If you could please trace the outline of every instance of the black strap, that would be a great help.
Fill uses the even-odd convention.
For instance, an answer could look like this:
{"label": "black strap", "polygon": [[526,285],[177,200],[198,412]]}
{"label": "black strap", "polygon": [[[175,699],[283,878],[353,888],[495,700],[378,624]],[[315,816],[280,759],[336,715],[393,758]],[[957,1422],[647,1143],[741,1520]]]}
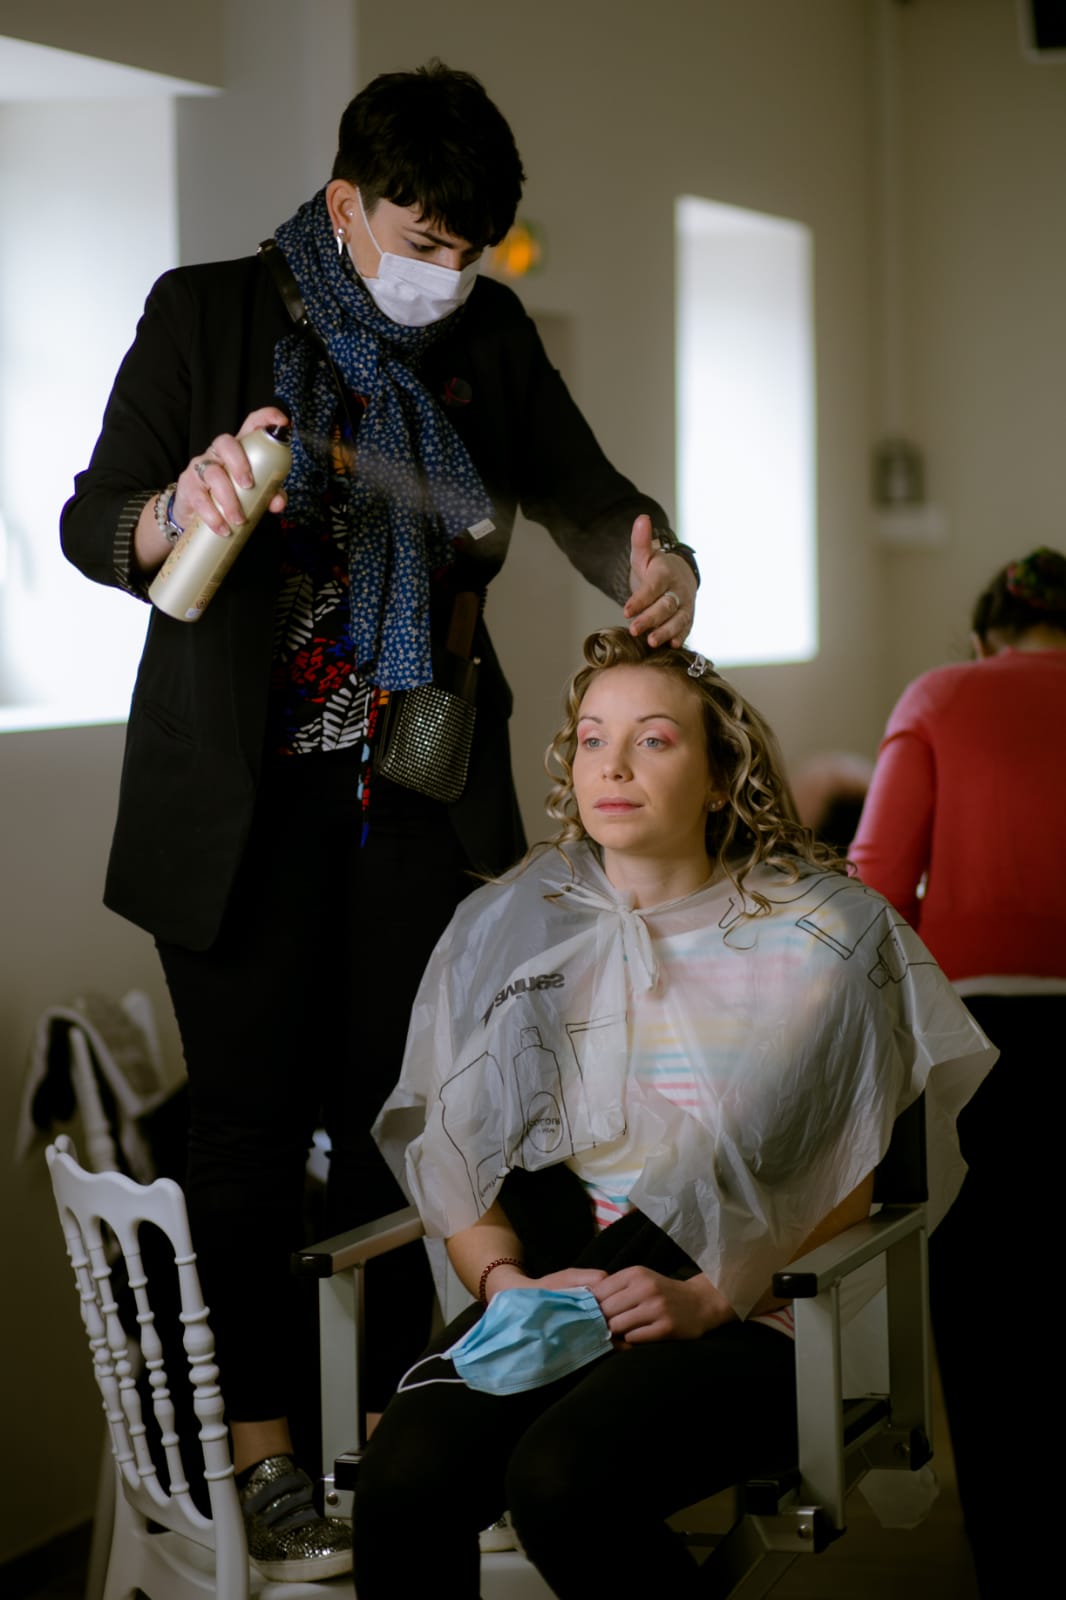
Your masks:
{"label": "black strap", "polygon": [[260,244],[258,253],[269,273],[288,314],[298,330],[314,343],[329,367],[354,443],[359,424],[352,407],[350,396],[325,341],[312,324],[294,275],[282,251],[272,237]]}
{"label": "black strap", "polygon": [[323,343],[310,321],[296,280],[283,253],[274,239],[270,238],[260,244],[258,252],[274,283],[290,317],[300,330],[307,333],[319,343]]}

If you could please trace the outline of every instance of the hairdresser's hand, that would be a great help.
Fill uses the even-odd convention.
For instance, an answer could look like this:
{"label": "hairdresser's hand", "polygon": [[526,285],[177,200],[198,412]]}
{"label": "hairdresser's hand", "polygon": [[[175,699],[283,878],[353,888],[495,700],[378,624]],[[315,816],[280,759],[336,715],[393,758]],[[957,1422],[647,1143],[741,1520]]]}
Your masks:
{"label": "hairdresser's hand", "polygon": [[711,1329],[736,1318],[732,1308],[707,1277],[701,1274],[685,1281],[665,1277],[644,1267],[630,1267],[609,1275],[592,1289],[617,1344],[628,1345],[665,1340],[696,1339]]}
{"label": "hairdresser's hand", "polygon": [[639,515],[632,528],[630,574],[631,594],[623,610],[633,637],[648,633],[648,643],[653,646],[664,644],[682,645],[693,623],[697,588],[695,576],[685,560],[677,554],[658,549],[650,516]]}
{"label": "hairdresser's hand", "polygon": [[[236,435],[219,434],[203,453],[193,458],[177,480],[173,513],[174,521],[184,529],[196,516],[221,537],[226,537],[245,520],[234,486],[249,488],[254,480],[240,440],[251,431],[272,424],[286,424],[289,419],[275,406],[260,407],[248,415]],[[276,515],[284,509],[287,496],[280,490],[270,501],[268,510]]]}

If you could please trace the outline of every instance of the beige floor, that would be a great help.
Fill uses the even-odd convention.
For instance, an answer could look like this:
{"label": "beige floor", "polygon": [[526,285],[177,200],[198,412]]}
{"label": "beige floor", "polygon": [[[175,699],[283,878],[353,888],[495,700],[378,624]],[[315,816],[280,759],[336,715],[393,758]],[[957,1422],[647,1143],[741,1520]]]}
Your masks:
{"label": "beige floor", "polygon": [[845,1536],[819,1557],[798,1560],[773,1591],[775,1600],[976,1600],[977,1589],[968,1545],[964,1534],[940,1386],[934,1372],[934,1465],[941,1491],[926,1519],[914,1529],[883,1529],[859,1490],[848,1500],[848,1530]]}

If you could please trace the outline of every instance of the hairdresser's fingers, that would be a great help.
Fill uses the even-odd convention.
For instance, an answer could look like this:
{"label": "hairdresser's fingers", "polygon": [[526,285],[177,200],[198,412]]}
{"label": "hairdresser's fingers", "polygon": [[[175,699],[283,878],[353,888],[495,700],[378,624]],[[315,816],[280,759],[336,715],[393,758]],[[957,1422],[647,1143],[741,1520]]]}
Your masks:
{"label": "hairdresser's fingers", "polygon": [[[233,526],[238,526],[243,515],[220,450],[228,436],[218,436],[204,452],[192,458],[177,480],[173,513],[175,522],[186,529],[194,519],[198,519],[220,536],[227,538]],[[247,461],[239,447],[241,459],[247,472]]]}
{"label": "hairdresser's fingers", "polygon": [[[234,486],[247,490],[253,482],[252,472],[240,438],[260,427],[285,424],[288,419],[278,407],[270,406],[256,409],[245,418],[237,435],[219,434],[202,454],[193,458],[177,480],[173,516],[179,526],[186,527],[196,517],[221,537],[228,537],[231,530],[240,527],[244,521],[244,514]],[[270,510],[276,513],[284,508],[285,500],[281,494],[272,497]]]}
{"label": "hairdresser's fingers", "polygon": [[632,616],[637,593],[644,581],[648,565],[652,558],[659,548],[651,518],[646,514],[641,514],[635,519],[631,532],[630,567],[630,577],[631,597],[625,608],[625,615]]}
{"label": "hairdresser's fingers", "polygon": [[238,438],[260,427],[288,425],[290,420],[286,414],[276,406],[271,405],[258,408],[250,413],[237,431]]}
{"label": "hairdresser's fingers", "polygon": [[682,644],[694,620],[696,589],[695,576],[687,562],[675,552],[661,549],[649,516],[643,514],[635,519],[631,533],[630,574],[631,593],[623,609],[631,634],[637,638],[647,632],[652,647],[665,643]]}
{"label": "hairdresser's fingers", "polygon": [[691,571],[681,558],[665,552],[657,557],[645,585],[631,598],[630,605],[641,605],[630,617],[629,630],[634,637],[647,633],[649,645],[653,647],[667,643],[682,645],[693,623],[695,606],[695,580]]}

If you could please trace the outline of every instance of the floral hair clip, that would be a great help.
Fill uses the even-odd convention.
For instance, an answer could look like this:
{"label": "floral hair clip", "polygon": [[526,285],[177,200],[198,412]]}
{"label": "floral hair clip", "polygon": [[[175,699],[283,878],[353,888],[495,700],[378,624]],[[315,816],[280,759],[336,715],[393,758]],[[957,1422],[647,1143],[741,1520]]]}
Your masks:
{"label": "floral hair clip", "polygon": [[687,675],[691,678],[698,679],[711,674],[715,671],[714,663],[706,659],[702,654],[696,653],[687,670]]}
{"label": "floral hair clip", "polygon": [[1056,610],[1062,607],[1062,581],[1060,573],[1056,584],[1055,565],[1063,560],[1047,547],[1039,547],[1028,556],[1007,566],[1005,574],[1005,586],[1009,594],[1038,610]]}

